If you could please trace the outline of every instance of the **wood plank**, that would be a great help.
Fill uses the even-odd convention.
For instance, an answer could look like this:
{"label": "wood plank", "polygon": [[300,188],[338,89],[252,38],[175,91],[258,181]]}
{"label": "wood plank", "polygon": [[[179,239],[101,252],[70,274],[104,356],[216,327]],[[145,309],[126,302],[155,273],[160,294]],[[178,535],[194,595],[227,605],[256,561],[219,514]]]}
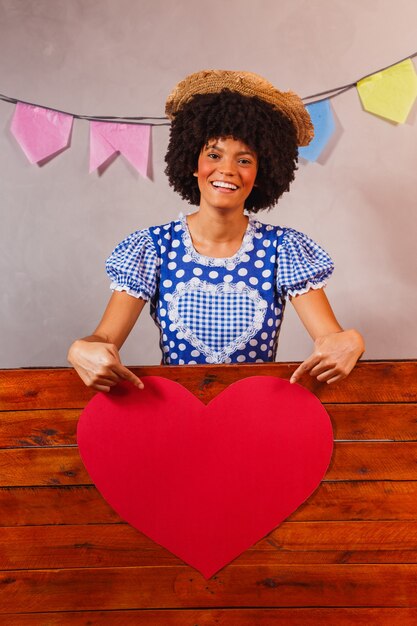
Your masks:
{"label": "wood plank", "polygon": [[60,485],[91,484],[91,480],[82,462],[76,447],[62,447],[58,448],[34,448],[6,449],[0,450],[0,486]]}
{"label": "wood plank", "polygon": [[51,409],[82,408],[94,395],[93,391],[84,386],[74,370],[65,368],[34,368],[32,369],[19,369],[1,370],[0,375],[0,411],[18,410]]}
{"label": "wood plank", "polygon": [[141,567],[51,570],[18,570],[0,574],[0,614],[19,612],[24,605],[26,612],[77,610],[81,611],[149,608],[169,608],[238,607],[244,604],[251,608],[286,607],[393,607],[416,608],[417,604],[416,585],[417,565],[349,565],[281,565],[260,567],[229,565],[208,581],[189,567]]}
{"label": "wood plank", "polygon": [[372,443],[374,442],[348,443],[341,442],[335,444],[333,456],[326,476],[326,480],[357,480],[366,478],[368,480],[417,480],[417,443],[413,442],[390,443],[382,442]]}
{"label": "wood plank", "polygon": [[[321,521],[412,520],[417,521],[417,481],[366,481],[332,482],[323,482],[307,501],[288,518],[293,521]],[[72,525],[121,523],[120,518],[103,499],[94,486],[90,485],[78,486],[0,488],[0,526],[10,526],[68,524]]]}
{"label": "wood plank", "polygon": [[358,441],[375,440],[398,441],[417,441],[417,404],[327,404],[325,408],[331,417],[335,440],[353,440]]}
{"label": "wood plank", "polygon": [[[288,520],[209,581],[120,520],[92,486],[74,447],[76,423],[80,409],[92,395],[70,370],[41,370],[32,378],[32,370],[9,377],[10,385],[4,390],[4,372],[0,372],[0,407],[3,411],[0,427],[0,484],[0,548],[0,611],[9,626],[84,624],[121,624],[137,623],[151,624],[149,618],[154,611],[157,626],[170,626],[165,616],[172,614],[172,624],[190,625],[223,624],[243,625],[336,623],[397,624],[416,623],[417,520],[417,414],[417,361],[360,363],[348,379],[332,387],[308,379],[305,384],[325,402],[332,419],[337,442],[329,472],[317,491]],[[206,403],[236,378],[254,375],[270,375],[288,378],[296,363],[249,366],[209,366],[136,368],[139,375],[161,375],[180,381]],[[23,610],[38,612],[13,622],[9,612]],[[245,610],[221,607],[239,607],[244,603],[270,621],[264,621]],[[308,607],[326,608],[266,609],[262,607]]]}
{"label": "wood plank", "polygon": [[[71,486],[35,487],[0,487],[0,526],[10,526],[56,524],[82,524],[121,523],[120,518],[106,502],[94,486],[89,485]],[[414,490],[417,496],[417,482]]]}
{"label": "wood plank", "polygon": [[[259,552],[255,549],[250,549],[234,561],[235,565],[256,566],[296,565],[361,564],[375,565],[380,564],[417,564],[417,549],[391,550],[318,550],[294,551],[288,550],[276,551],[275,553],[264,551]],[[155,560],[152,565],[157,563]]]}
{"label": "wood plank", "polygon": [[411,608],[312,608],[284,609],[235,609],[139,610],[80,612],[20,614],[0,615],[0,626],[163,626],[303,626],[315,626],[322,624],[333,626],[370,626],[410,626],[417,623],[417,609]]}
{"label": "wood plank", "polygon": [[361,522],[285,522],[268,536],[268,541],[263,541],[262,545],[258,545],[257,549],[266,549],[266,544],[270,544],[274,550],[302,551],[339,550],[346,551],[353,550],[357,551],[364,550],[369,552],[382,550],[391,551],[413,549],[417,550],[417,525],[413,522],[395,521],[391,522],[375,521]]}
{"label": "wood plank", "polygon": [[417,520],[417,483],[412,481],[364,481],[338,482],[324,481],[305,503],[301,505],[289,519],[296,521],[333,521],[344,520],[348,521],[363,520]]}
{"label": "wood plank", "polygon": [[[340,442],[335,445],[332,459],[325,480],[336,480],[405,480],[410,481],[417,480],[417,442],[374,442],[360,443]],[[92,484],[84,467],[76,447],[61,447],[59,448],[24,448],[0,450],[0,487],[50,485],[69,485]]]}
{"label": "wood plank", "polygon": [[[302,380],[303,385],[311,390],[324,402],[332,403],[383,402],[417,402],[417,361],[377,361],[373,362],[360,362],[346,380],[330,385],[320,383],[308,376]],[[61,369],[36,369],[2,370],[0,389],[0,410],[64,408],[82,408],[94,394],[84,386],[74,371],[70,369]],[[173,366],[131,367],[138,376],[154,375],[166,377],[181,383],[204,402],[208,401],[231,383],[239,379],[255,375],[276,376],[288,379],[299,363],[270,363],[266,364]]]}
{"label": "wood plank", "polygon": [[[0,529],[0,570],[113,567],[181,565],[182,561],[127,524],[92,526],[43,526],[4,528]],[[400,564],[405,555],[407,563],[417,563],[417,525],[412,522],[285,522],[236,559],[233,563],[241,565],[259,565],[283,563],[327,563],[362,562],[359,556],[352,557],[352,553],[365,552],[371,563],[383,562],[387,554],[392,553],[390,560]]]}
{"label": "wood plank", "polygon": [[0,448],[19,447],[42,447],[72,445],[76,445],[76,429],[81,409],[49,409],[47,410],[5,411],[0,413]]}
{"label": "wood plank", "polygon": [[[332,421],[335,440],[356,440],[417,441],[417,404],[327,404],[326,408]],[[44,410],[13,411],[5,411],[1,413],[0,428],[0,448],[13,447],[42,447],[68,445],[76,445],[76,429],[81,409],[54,409]]]}

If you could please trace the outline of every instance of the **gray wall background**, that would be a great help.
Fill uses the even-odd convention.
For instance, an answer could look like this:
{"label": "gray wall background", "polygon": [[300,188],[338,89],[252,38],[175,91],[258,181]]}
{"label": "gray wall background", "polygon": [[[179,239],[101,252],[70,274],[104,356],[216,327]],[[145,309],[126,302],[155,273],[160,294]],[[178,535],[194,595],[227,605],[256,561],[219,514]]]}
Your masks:
{"label": "gray wall background", "polygon": [[[302,96],[343,85],[413,53],[416,48],[417,2],[411,0],[212,0],[208,3],[197,0],[35,0],[0,0],[0,92],[17,98],[76,113],[112,115],[163,115],[165,98],[175,84],[187,74],[204,68],[242,69],[257,72],[284,90],[292,89]],[[0,247],[1,305],[0,367],[66,365],[66,351],[72,339],[92,332],[109,296],[103,261],[119,241],[132,230],[177,218],[179,212],[192,210],[169,189],[163,173],[168,128],[154,128],[152,143],[153,180],[143,179],[120,157],[101,175],[88,173],[88,122],[74,121],[71,147],[43,167],[31,166],[9,131],[14,106],[0,101],[0,187],[1,209]],[[264,221],[299,228],[321,243],[333,256],[337,266],[327,292],[342,325],[361,329],[367,341],[367,359],[417,357],[415,323],[417,315],[416,274],[417,104],[405,125],[398,126],[364,112],[355,89],[332,101],[338,130],[320,163],[300,163],[297,181],[274,210],[261,216]],[[150,364],[159,362],[156,331],[146,308],[121,353],[126,364]],[[304,359],[309,353],[312,343],[289,305],[281,336],[279,360]]]}

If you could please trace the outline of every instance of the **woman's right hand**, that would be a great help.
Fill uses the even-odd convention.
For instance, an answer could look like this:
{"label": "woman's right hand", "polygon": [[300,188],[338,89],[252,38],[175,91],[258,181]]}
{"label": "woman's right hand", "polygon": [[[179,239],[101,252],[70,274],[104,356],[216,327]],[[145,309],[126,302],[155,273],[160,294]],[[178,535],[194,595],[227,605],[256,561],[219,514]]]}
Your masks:
{"label": "woman's right hand", "polygon": [[121,363],[118,350],[114,344],[97,341],[89,341],[85,339],[79,339],[72,344],[68,353],[68,360],[86,385],[98,391],[107,392],[121,381],[127,380],[140,389],[144,388],[143,382]]}

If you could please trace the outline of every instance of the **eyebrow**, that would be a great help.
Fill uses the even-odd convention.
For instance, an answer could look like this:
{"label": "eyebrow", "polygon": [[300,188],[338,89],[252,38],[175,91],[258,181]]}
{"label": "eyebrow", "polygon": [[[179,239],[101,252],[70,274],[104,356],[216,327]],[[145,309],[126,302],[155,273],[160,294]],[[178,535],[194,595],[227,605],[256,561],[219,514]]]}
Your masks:
{"label": "eyebrow", "polygon": [[[206,144],[205,148],[206,150],[211,149],[215,149],[221,152],[225,152],[224,151],[221,147],[216,144],[211,144],[213,145]],[[243,150],[236,153],[238,155],[246,155],[246,154],[250,155],[255,158],[256,158],[256,153],[250,150]]]}

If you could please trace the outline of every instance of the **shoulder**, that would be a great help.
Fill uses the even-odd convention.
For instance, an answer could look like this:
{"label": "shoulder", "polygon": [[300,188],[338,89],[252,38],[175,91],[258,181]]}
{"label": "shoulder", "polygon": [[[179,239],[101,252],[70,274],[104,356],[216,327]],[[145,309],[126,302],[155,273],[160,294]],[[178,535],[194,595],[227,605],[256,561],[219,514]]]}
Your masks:
{"label": "shoulder", "polygon": [[107,269],[114,265],[120,266],[126,264],[136,263],[145,258],[149,259],[157,256],[157,250],[149,228],[144,228],[135,231],[126,236],[113,250],[106,262]]}
{"label": "shoulder", "polygon": [[278,240],[278,252],[283,254],[289,256],[307,259],[311,261],[314,260],[330,262],[330,258],[328,254],[320,244],[304,233],[295,229],[288,227],[281,228],[282,233]]}
{"label": "shoulder", "polygon": [[182,229],[182,221],[180,217],[179,219],[175,220],[165,223],[154,226],[149,227],[148,229],[149,236],[157,247],[159,247],[168,241],[180,236]]}
{"label": "shoulder", "polygon": [[281,226],[271,224],[262,222],[255,217],[250,216],[250,227],[252,231],[252,236],[256,239],[263,241],[268,240],[275,248],[282,238],[284,230]]}
{"label": "shoulder", "polygon": [[298,245],[320,249],[322,249],[320,245],[307,235],[304,233],[291,227],[270,224],[262,222],[255,217],[250,217],[254,234],[257,239],[265,238],[273,240],[276,240],[278,248],[285,247],[290,247],[294,245]]}
{"label": "shoulder", "polygon": [[297,240],[310,239],[307,235],[302,232],[290,227],[279,225],[275,225],[267,223],[262,222],[257,219],[251,218],[254,225],[256,232],[261,233],[263,236],[272,237],[279,239],[279,243],[293,240]]}
{"label": "shoulder", "polygon": [[181,218],[164,223],[148,227],[147,229],[151,236],[163,237],[167,232],[176,231],[178,232],[181,228],[183,218],[179,217]]}
{"label": "shoulder", "polygon": [[165,223],[147,227],[134,231],[125,237],[116,247],[114,251],[120,253],[126,250],[135,251],[141,250],[158,251],[164,239],[166,240],[172,238],[174,232],[181,230],[181,222],[179,219]]}
{"label": "shoulder", "polygon": [[249,219],[255,230],[264,234],[277,235],[283,230],[281,226],[274,225],[260,221],[256,216],[250,215]]}

